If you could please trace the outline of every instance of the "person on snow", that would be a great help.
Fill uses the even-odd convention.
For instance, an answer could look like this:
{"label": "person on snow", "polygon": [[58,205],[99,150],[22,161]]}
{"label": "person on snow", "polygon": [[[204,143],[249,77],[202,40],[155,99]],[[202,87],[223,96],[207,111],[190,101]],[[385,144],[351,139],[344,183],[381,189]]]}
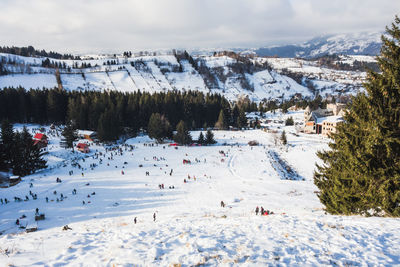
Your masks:
{"label": "person on snow", "polygon": [[16,221],[16,225],[20,225],[20,222],[18,218]]}
{"label": "person on snow", "polygon": [[256,215],[258,215],[259,209],[258,205],[255,210]]}
{"label": "person on snow", "polygon": [[39,210],[40,209],[36,208],[36,213],[34,214],[39,215]]}
{"label": "person on snow", "polygon": [[263,215],[264,213],[264,209],[261,205],[261,210],[260,215]]}
{"label": "person on snow", "polygon": [[137,222],[137,217],[135,217],[134,220],[134,224],[138,223]]}
{"label": "person on snow", "polygon": [[225,204],[222,200],[220,204],[221,206],[222,207],[224,208],[225,206]]}
{"label": "person on snow", "polygon": [[153,213],[153,220],[155,223],[156,219],[156,213]]}

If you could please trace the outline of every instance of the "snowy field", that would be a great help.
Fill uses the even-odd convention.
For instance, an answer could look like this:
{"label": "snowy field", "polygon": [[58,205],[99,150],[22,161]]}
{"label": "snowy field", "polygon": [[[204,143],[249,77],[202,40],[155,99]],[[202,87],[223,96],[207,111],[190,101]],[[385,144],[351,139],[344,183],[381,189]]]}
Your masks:
{"label": "snowy field", "polygon": [[[367,218],[356,216],[334,216],[325,214],[315,192],[312,175],[317,158],[314,152],[326,148],[329,140],[320,136],[297,133],[294,126],[285,127],[278,122],[292,115],[298,122],[302,117],[302,111],[289,114],[266,114],[268,119],[275,118],[270,127],[279,131],[286,129],[288,140],[288,146],[275,145],[275,139],[281,133],[269,133],[259,130],[235,131],[214,131],[218,144],[207,147],[175,147],[154,144],[148,137],[142,136],[128,140],[111,151],[102,146],[91,145],[91,152],[85,157],[82,153],[65,151],[59,147],[59,138],[55,133],[50,135],[49,156],[49,168],[26,178],[19,184],[10,188],[0,190],[0,197],[9,199],[11,203],[0,205],[0,266],[175,266],[217,265],[228,266],[390,266],[400,265],[400,220],[392,218]],[[23,215],[27,217],[19,220],[24,227],[38,227],[38,231],[29,233],[17,227],[15,221]],[[254,209],[259,206],[274,213],[266,216],[255,215]],[[35,223],[34,218],[36,207],[47,219]],[[28,195],[29,201],[14,202],[14,196],[24,199]],[[254,139],[261,145],[250,147],[247,143]],[[290,167],[294,173],[289,174],[282,166]],[[29,191],[38,196],[38,200],[33,200]],[[190,160],[191,164],[183,164],[183,159]],[[192,132],[193,137],[197,138],[199,132]],[[67,224],[72,230],[62,230]],[[61,179],[61,183],[56,182],[57,177]],[[220,206],[221,201],[225,203],[225,207]],[[73,188],[78,193],[72,194]]]}

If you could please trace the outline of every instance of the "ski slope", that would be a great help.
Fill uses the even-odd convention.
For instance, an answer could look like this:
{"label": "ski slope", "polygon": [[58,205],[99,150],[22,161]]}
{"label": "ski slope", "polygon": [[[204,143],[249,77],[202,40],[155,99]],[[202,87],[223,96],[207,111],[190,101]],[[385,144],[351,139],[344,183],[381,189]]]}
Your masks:
{"label": "ski slope", "polygon": [[[287,131],[288,146],[275,145],[276,134],[257,130],[235,131],[215,131],[216,145],[205,147],[173,147],[155,144],[146,136],[139,136],[114,147],[122,150],[107,150],[102,146],[91,145],[91,153],[86,156],[78,152],[73,153],[59,147],[59,137],[50,133],[49,168],[38,173],[24,178],[20,184],[6,189],[0,188],[1,198],[8,198],[11,202],[0,206],[0,263],[4,266],[131,266],[211,265],[278,266],[394,266],[400,264],[399,219],[352,216],[334,216],[325,214],[316,194],[312,176],[316,162],[320,162],[314,152],[326,148],[329,140],[320,136],[297,133],[295,126],[284,126],[278,122],[292,115],[297,123],[303,118],[303,112],[266,114],[266,118],[276,120],[271,125],[271,129]],[[273,155],[277,155],[284,163],[289,165],[300,179],[290,180],[281,175],[276,167],[278,163]],[[27,233],[15,225],[15,220],[26,214],[21,224],[28,227],[39,227],[37,232]],[[267,216],[254,215],[256,205],[275,212]],[[47,217],[37,223],[33,219],[36,208]],[[28,201],[14,202],[14,195],[23,198],[29,197]],[[254,139],[261,145],[252,147],[246,144]],[[32,200],[29,190],[38,195],[38,200]],[[183,159],[190,160],[192,164],[183,164]],[[197,131],[191,133],[195,139],[199,135]],[[72,230],[61,230],[67,224]],[[223,208],[219,205],[222,200],[227,205]],[[61,179],[62,183],[56,183],[57,176]],[[73,189],[77,189],[77,195],[72,194]],[[164,190],[158,187],[164,183]],[[61,192],[64,198],[61,202]]]}

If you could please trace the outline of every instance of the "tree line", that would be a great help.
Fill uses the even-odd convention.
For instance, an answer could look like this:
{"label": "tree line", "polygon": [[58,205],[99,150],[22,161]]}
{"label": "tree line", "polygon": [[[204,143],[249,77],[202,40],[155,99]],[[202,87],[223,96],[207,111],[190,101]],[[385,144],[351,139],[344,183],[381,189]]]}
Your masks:
{"label": "tree line", "polygon": [[61,54],[53,51],[47,52],[44,50],[37,50],[32,46],[24,47],[20,47],[12,46],[10,47],[6,46],[2,46],[4,47],[0,47],[0,53],[6,53],[11,54],[28,57],[47,57],[57,59],[67,59],[80,60],[80,56],[74,56],[71,54]]}
{"label": "tree line", "polygon": [[61,89],[35,89],[27,90],[21,88],[6,88],[0,91],[0,120],[7,119],[12,122],[25,123],[54,124],[66,124],[72,121],[76,128],[97,131],[101,140],[115,140],[122,134],[136,134],[140,129],[147,130],[150,117],[154,113],[159,113],[166,117],[173,130],[182,119],[189,129],[195,129],[209,127],[213,127],[221,115],[224,121],[224,128],[229,125],[236,126],[243,126],[245,120],[244,111],[248,111],[244,107],[257,107],[257,105],[234,105],[222,96],[217,94],[206,94],[196,91],[181,92],[171,91],[151,94],[146,92],[125,93],[113,91],[108,92],[88,91],[68,91]]}

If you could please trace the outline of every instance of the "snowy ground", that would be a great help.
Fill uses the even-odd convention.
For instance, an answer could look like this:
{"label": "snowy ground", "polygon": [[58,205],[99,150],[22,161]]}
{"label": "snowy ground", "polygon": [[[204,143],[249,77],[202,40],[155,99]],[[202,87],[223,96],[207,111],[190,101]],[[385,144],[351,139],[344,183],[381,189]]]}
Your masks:
{"label": "snowy ground", "polygon": [[[278,114],[266,114],[270,118],[276,118],[271,128],[279,130],[286,129],[289,145],[285,148],[275,145],[274,134],[259,130],[237,131],[215,131],[217,145],[209,147],[170,147],[166,145],[151,145],[152,141],[145,136],[127,140],[125,144],[133,146],[122,146],[122,155],[115,151],[96,158],[95,151],[105,153],[105,147],[92,145],[90,154],[82,161],[83,154],[66,152],[58,147],[59,137],[52,135],[48,156],[51,168],[25,178],[19,185],[6,189],[0,189],[0,198],[8,198],[11,202],[0,206],[0,266],[130,266],[134,265],[151,266],[169,266],[180,263],[184,266],[203,265],[242,265],[249,266],[272,265],[319,266],[323,265],[358,266],[400,265],[399,219],[351,217],[326,215],[315,193],[317,189],[313,183],[312,175],[317,158],[314,152],[326,148],[329,140],[319,136],[296,133],[295,126],[285,127],[278,121],[292,115],[297,120],[302,119],[301,111],[286,115]],[[279,164],[271,154],[276,155],[296,172],[298,180],[287,180],[279,168]],[[28,216],[20,222],[28,227],[39,227],[37,232],[27,233],[15,225],[15,220],[23,215]],[[275,213],[267,216],[256,216],[254,210],[257,205]],[[47,219],[36,224],[34,217],[36,207]],[[252,148],[246,144],[251,140],[256,140],[261,144]],[[23,198],[30,197],[28,201],[14,202],[14,195]],[[29,194],[30,190],[38,195],[38,199],[33,201]],[[67,224],[72,230],[63,231],[62,227]],[[191,164],[183,165],[182,159],[190,160]],[[83,169],[70,165],[76,161]],[[225,209],[220,206],[221,200],[226,203]],[[196,139],[200,132],[192,132]],[[56,183],[57,176],[61,179],[62,183]],[[91,170],[92,163],[99,165]],[[159,189],[159,184],[164,184],[164,189]],[[71,194],[75,187],[77,195]],[[137,225],[132,221],[137,216]],[[73,176],[67,173],[73,169]],[[58,202],[61,198],[61,192],[65,198]],[[156,212],[156,222],[152,220]]]}

